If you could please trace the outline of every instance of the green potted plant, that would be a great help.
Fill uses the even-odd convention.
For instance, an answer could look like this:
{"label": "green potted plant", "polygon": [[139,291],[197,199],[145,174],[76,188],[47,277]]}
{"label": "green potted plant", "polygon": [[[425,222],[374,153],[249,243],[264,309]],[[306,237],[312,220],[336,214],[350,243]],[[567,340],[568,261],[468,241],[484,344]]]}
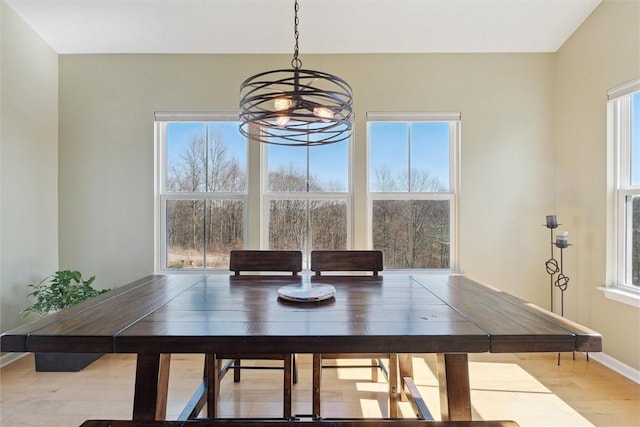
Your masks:
{"label": "green potted plant", "polygon": [[[74,305],[109,291],[109,289],[99,290],[92,287],[95,275],[84,281],[79,271],[61,270],[45,278],[38,283],[27,285],[33,289],[27,296],[35,298],[35,302],[22,311],[23,317],[27,317],[33,313],[43,317],[47,315]],[[46,372],[57,371],[69,372],[81,370],[100,357],[102,353],[35,353],[36,371]]]}

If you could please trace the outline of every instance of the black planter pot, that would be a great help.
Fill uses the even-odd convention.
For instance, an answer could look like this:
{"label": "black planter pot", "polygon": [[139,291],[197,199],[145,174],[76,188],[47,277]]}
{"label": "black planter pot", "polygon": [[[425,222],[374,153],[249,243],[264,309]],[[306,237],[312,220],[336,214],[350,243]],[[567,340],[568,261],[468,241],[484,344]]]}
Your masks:
{"label": "black planter pot", "polygon": [[35,364],[37,372],[76,372],[81,370],[102,356],[104,353],[35,353]]}

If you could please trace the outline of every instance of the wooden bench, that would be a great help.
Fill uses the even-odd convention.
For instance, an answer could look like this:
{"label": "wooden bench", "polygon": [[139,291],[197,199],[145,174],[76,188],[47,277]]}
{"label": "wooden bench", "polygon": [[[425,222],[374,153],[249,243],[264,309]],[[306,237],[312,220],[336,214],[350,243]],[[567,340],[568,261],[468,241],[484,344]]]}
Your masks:
{"label": "wooden bench", "polygon": [[230,271],[233,271],[235,276],[239,276],[241,272],[291,272],[294,277],[302,270],[302,251],[258,250],[232,250],[230,253]]}
{"label": "wooden bench", "polygon": [[320,276],[322,272],[372,272],[373,276],[378,276],[378,272],[383,271],[383,255],[381,251],[373,250],[317,250],[311,252],[311,270],[314,271],[316,276]]}
{"label": "wooden bench", "polygon": [[519,427],[514,421],[431,421],[411,419],[319,419],[307,420],[295,419],[287,420],[229,419],[198,419],[186,421],[128,421],[106,420],[87,420],[79,427],[203,427],[236,427],[240,426],[253,427],[302,427],[306,426],[313,427],[370,427],[382,425],[401,427]]}

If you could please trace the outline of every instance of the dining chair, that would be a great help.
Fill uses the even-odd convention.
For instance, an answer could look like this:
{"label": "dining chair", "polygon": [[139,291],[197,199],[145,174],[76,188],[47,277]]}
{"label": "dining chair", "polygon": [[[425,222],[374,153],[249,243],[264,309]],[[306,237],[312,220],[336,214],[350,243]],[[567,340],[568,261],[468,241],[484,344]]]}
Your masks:
{"label": "dining chair", "polygon": [[[297,383],[297,368],[295,355],[289,353],[255,354],[217,353],[216,357],[218,361],[218,385],[231,369],[234,373],[234,382],[240,382],[242,369],[275,369],[284,371],[283,386],[283,415],[286,419],[291,416],[291,404],[292,384]],[[230,271],[234,272],[234,279],[242,280],[243,285],[251,284],[251,275],[242,275],[241,272],[260,273],[261,277],[275,273],[290,273],[289,277],[295,277],[302,269],[302,251],[274,250],[231,250],[230,255]],[[264,365],[243,366],[241,360],[278,360],[283,362],[282,366]],[[215,392],[219,393],[220,387],[218,386]]]}
{"label": "dining chair", "polygon": [[[287,272],[296,277],[302,269],[302,251],[272,250],[232,250],[230,253],[230,271],[234,271],[234,277],[242,276],[241,272],[268,273],[279,272],[277,273]],[[233,358],[233,366],[228,363],[220,369],[220,380],[232,368],[234,372],[234,382],[240,382],[241,373],[241,369],[278,369],[280,368],[260,367],[250,367],[242,368],[240,359],[275,359],[280,360],[281,356],[279,353],[270,357],[251,357]],[[292,359],[292,377],[293,383],[297,383],[297,369],[295,365],[295,358]],[[217,358],[221,359],[220,354]]]}
{"label": "dining chair", "polygon": [[315,250],[311,252],[311,269],[315,274],[315,276],[320,276],[324,272],[371,272],[373,276],[378,276],[378,272],[383,271],[383,255],[382,251],[376,250]]}
{"label": "dining chair", "polygon": [[261,273],[270,272],[287,272],[296,277],[302,269],[302,252],[293,250],[232,250],[230,253],[230,271],[233,271],[235,276],[240,276],[242,272],[257,272]]}
{"label": "dining chair", "polygon": [[[378,370],[382,372],[389,384],[390,396],[395,396],[398,391],[398,367],[397,356],[386,353],[380,354],[323,353],[314,355],[313,370],[314,385],[313,390],[313,412],[315,416],[320,416],[320,378],[322,369],[365,368],[371,368],[371,381],[378,382]],[[311,269],[314,273],[316,278],[322,276],[323,273],[341,274],[348,273],[349,277],[367,278],[376,279],[379,272],[383,270],[383,253],[378,250],[316,250],[311,252]],[[364,365],[342,365],[336,364],[324,365],[323,360],[337,360],[339,359],[370,359],[370,364]],[[394,418],[397,414],[397,407],[393,401],[390,405],[390,416]],[[388,369],[382,359],[387,359],[390,361]]]}

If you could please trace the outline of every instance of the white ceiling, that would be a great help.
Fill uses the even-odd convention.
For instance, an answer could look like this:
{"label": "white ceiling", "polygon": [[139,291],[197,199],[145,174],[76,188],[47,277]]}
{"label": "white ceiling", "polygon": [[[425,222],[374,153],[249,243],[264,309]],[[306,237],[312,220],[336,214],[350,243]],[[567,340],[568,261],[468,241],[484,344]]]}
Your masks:
{"label": "white ceiling", "polygon": [[[315,53],[502,52],[555,52],[599,4],[598,0],[300,0],[299,16],[300,54]],[[293,0],[4,0],[12,9],[60,54],[95,53],[293,53]]]}

